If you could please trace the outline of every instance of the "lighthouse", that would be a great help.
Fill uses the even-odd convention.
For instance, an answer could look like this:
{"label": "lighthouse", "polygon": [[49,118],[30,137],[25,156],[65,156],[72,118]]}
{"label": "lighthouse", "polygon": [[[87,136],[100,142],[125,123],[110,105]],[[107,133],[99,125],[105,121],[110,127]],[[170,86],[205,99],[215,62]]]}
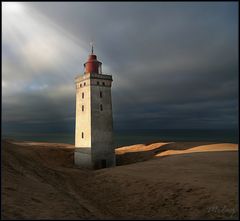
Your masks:
{"label": "lighthouse", "polygon": [[87,62],[84,65],[84,72],[82,75],[75,77],[76,93],[76,107],[75,130],[75,141],[74,164],[79,167],[98,169],[115,166],[115,153],[113,143],[113,129],[112,106],[111,89],[112,81],[112,75],[102,74],[102,63],[97,58],[93,51],[93,44],[92,46],[91,53],[88,58]]}

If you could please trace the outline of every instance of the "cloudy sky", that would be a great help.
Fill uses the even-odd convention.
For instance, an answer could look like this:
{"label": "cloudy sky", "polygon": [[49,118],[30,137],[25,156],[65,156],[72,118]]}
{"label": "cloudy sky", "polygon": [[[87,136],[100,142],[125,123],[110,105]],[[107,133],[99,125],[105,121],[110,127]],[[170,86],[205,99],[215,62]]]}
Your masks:
{"label": "cloudy sky", "polygon": [[4,2],[2,6],[2,118],[3,132],[45,132],[74,131],[75,109],[75,94],[74,77],[78,74],[83,73],[83,64],[86,60],[90,51],[89,42],[93,40],[95,44],[95,52],[103,65],[103,73],[112,74],[114,79],[112,90],[114,125],[115,129],[217,129],[236,128],[238,119],[238,6],[236,2],[194,3],[154,2],[150,3],[112,2],[34,2],[24,3]]}

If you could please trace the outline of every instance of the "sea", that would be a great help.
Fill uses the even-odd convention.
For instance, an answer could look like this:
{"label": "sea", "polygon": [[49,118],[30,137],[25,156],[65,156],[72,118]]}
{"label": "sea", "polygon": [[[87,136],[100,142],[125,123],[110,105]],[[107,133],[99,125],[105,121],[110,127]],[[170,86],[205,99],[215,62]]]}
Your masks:
{"label": "sea", "polygon": [[[239,143],[238,130],[188,130],[184,129],[180,130],[176,130],[170,129],[172,130],[122,130],[114,131],[114,148],[118,147],[136,144],[145,144],[157,142],[166,142],[189,141],[225,142],[232,143]],[[10,139],[28,141],[50,142],[65,143],[74,144],[74,133],[18,133],[14,133],[2,134],[2,139]]]}

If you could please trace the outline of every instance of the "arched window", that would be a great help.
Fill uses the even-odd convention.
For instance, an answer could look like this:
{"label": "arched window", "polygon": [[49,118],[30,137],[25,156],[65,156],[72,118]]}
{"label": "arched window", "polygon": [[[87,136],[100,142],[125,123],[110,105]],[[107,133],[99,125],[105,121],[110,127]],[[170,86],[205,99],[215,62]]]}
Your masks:
{"label": "arched window", "polygon": [[86,86],[86,82],[84,82],[84,86]]}
{"label": "arched window", "polygon": [[82,87],[82,84],[80,84],[80,87]]}
{"label": "arched window", "polygon": [[102,82],[102,85],[105,86],[105,82]]}
{"label": "arched window", "polygon": [[102,91],[100,91],[100,98],[102,98]]}
{"label": "arched window", "polygon": [[82,98],[84,98],[84,93],[82,93]]}
{"label": "arched window", "polygon": [[101,103],[100,106],[100,110],[103,111],[103,107]]}
{"label": "arched window", "polygon": [[82,140],[84,137],[84,133],[82,131]]}
{"label": "arched window", "polygon": [[84,111],[84,105],[82,105],[82,111]]}

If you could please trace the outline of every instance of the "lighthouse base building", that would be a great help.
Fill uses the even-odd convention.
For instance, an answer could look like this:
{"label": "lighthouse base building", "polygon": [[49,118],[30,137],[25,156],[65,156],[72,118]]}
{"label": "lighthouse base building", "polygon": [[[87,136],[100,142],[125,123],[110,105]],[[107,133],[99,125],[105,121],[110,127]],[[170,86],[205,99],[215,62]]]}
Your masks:
{"label": "lighthouse base building", "polygon": [[84,74],[75,78],[76,90],[76,111],[75,134],[75,143],[74,162],[76,166],[88,168],[97,169],[115,166],[115,152],[113,142],[113,130],[112,107],[111,90],[112,80],[112,76],[103,74],[101,68],[102,63],[97,60],[97,56],[93,54],[93,48],[92,53],[89,57],[88,61],[84,64],[85,70]]}

